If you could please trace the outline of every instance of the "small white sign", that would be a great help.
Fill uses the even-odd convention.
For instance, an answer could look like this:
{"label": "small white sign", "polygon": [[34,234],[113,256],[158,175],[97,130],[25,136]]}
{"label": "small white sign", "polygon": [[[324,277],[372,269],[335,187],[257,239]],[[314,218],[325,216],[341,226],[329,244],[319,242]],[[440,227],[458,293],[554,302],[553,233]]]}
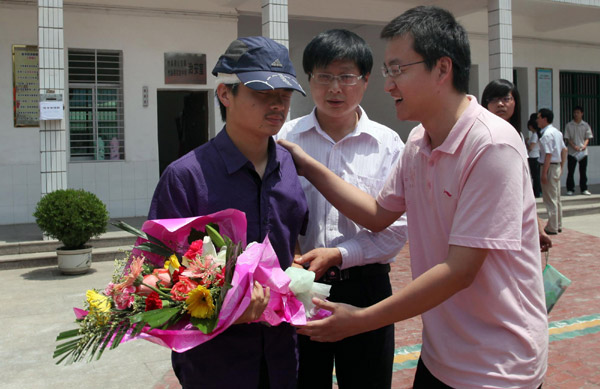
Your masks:
{"label": "small white sign", "polygon": [[40,120],[61,120],[64,118],[63,101],[40,101]]}

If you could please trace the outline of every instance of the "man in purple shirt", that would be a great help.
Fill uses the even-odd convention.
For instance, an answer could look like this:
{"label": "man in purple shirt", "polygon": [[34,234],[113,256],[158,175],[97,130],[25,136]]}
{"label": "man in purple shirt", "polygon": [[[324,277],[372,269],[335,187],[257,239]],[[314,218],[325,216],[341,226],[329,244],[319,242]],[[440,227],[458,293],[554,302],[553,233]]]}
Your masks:
{"label": "man in purple shirt", "polygon": [[[247,242],[262,242],[268,234],[283,270],[291,265],[298,234],[304,234],[308,217],[308,207],[292,159],[287,151],[271,139],[280,129],[286,119],[293,89],[305,94],[295,77],[295,72],[285,47],[267,38],[259,37],[247,37],[233,41],[224,55],[220,57],[212,73],[217,79],[216,90],[225,127],[215,138],[172,163],[163,173],[155,191],[148,219],[188,217],[208,214],[229,208],[234,208],[245,212],[248,221]],[[235,324],[214,339],[184,353],[172,353],[173,368],[183,388],[292,388],[296,387],[297,369],[296,334],[294,328],[287,324],[271,327],[256,323]],[[250,316],[248,321],[255,320],[262,311]]]}

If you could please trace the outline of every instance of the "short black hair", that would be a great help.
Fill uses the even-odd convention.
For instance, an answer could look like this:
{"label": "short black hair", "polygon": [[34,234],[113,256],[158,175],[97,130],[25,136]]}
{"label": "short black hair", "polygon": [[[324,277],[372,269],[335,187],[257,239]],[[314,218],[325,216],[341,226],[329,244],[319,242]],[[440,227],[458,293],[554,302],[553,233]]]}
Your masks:
{"label": "short black hair", "polygon": [[490,101],[495,98],[501,98],[511,94],[515,102],[515,106],[513,114],[509,120],[508,120],[515,129],[521,134],[521,114],[520,110],[521,106],[519,92],[513,83],[505,79],[498,79],[490,82],[484,89],[481,99],[482,106],[487,109]]}
{"label": "short black hair", "polygon": [[373,57],[371,49],[364,39],[355,33],[345,29],[331,29],[317,35],[309,42],[304,51],[303,56],[303,68],[305,73],[310,76],[314,69],[318,67],[325,67],[334,61],[339,60],[349,60],[354,62],[358,68],[362,76],[370,75],[373,65]]}
{"label": "short black hair", "polygon": [[[222,120],[224,123],[226,120],[226,108],[217,96],[217,100],[219,101],[219,107]],[[239,83],[235,83],[237,84],[225,84],[226,87],[231,90],[232,95],[237,96]]]}
{"label": "short black hair", "polygon": [[553,112],[549,109],[545,108],[543,108],[539,110],[540,117],[545,118],[550,125],[553,121],[554,116]]}
{"label": "short black hair", "polygon": [[413,39],[413,50],[422,56],[426,67],[431,70],[440,58],[447,57],[451,58],[453,69],[453,85],[456,90],[463,93],[468,93],[469,75],[471,64],[470,46],[467,33],[463,26],[459,24],[450,12],[441,8],[433,6],[418,6],[405,12],[388,23],[383,29],[380,35],[382,39],[390,40],[409,34]]}
{"label": "short black hair", "polygon": [[582,106],[578,105],[573,108],[573,112],[577,110],[582,111],[580,112],[584,113],[584,110]]}

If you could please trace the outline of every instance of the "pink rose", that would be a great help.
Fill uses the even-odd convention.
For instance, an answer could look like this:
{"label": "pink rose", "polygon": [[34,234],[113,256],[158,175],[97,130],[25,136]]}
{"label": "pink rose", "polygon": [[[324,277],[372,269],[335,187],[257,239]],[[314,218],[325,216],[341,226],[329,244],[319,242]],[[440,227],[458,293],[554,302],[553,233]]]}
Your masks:
{"label": "pink rose", "polygon": [[171,290],[171,294],[174,300],[179,301],[183,301],[187,299],[189,292],[197,287],[198,285],[197,283],[184,276],[179,276],[179,282],[176,283]]}
{"label": "pink rose", "polygon": [[162,286],[168,288],[172,286],[171,278],[168,269],[160,268],[162,269],[155,269],[151,275],[147,275],[143,277],[143,284],[138,286],[137,293],[144,296],[148,296],[152,291],[151,289],[146,286],[147,285],[155,288],[157,287],[157,283]]}
{"label": "pink rose", "polygon": [[166,287],[171,287],[172,283],[171,278],[171,276],[168,269],[161,268],[159,269],[155,269],[152,274],[156,276],[160,282],[159,282],[161,286]]}

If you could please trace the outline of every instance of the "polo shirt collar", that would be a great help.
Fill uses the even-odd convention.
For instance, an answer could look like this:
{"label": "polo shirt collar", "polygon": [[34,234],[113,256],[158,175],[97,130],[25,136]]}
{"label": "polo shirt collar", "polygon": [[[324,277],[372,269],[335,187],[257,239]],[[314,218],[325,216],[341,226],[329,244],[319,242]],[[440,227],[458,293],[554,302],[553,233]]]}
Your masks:
{"label": "polo shirt collar", "polygon": [[[442,144],[435,149],[437,151],[449,154],[453,154],[456,152],[473,125],[476,119],[484,108],[479,105],[475,97],[471,95],[467,95],[467,97],[470,101],[469,105],[461,115]],[[428,150],[431,154],[431,144],[429,136],[425,130],[422,135],[422,138],[417,140],[423,151]]]}
{"label": "polo shirt collar", "polygon": [[[327,139],[331,139],[329,135],[320,127],[316,115],[316,107],[314,107],[311,113],[301,120],[306,120],[306,125],[296,126],[297,129],[293,131],[298,134],[310,131],[315,131],[325,138]],[[377,139],[376,135],[372,128],[368,125],[369,119],[366,113],[360,105],[357,108],[360,116],[356,128],[344,138],[357,136],[364,134],[370,136],[375,139]]]}
{"label": "polo shirt collar", "polygon": [[[224,126],[222,130],[213,138],[214,145],[222,160],[226,168],[228,174],[232,174],[246,166],[250,167],[252,165],[248,159],[243,155],[235,145],[229,136],[226,130],[226,126]],[[268,142],[268,159],[267,166],[265,170],[265,176],[279,166],[279,162],[277,158],[276,145],[272,137],[270,137]]]}

